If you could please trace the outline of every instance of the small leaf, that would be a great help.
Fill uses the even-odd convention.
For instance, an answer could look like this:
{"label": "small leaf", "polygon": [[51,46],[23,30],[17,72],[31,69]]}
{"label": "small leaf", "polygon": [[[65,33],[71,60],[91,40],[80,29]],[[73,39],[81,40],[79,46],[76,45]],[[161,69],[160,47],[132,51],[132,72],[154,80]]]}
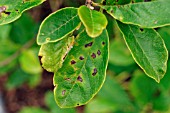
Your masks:
{"label": "small leaf", "polygon": [[[55,99],[59,106],[63,108],[73,107],[78,106],[85,104],[91,99],[95,96],[102,86],[104,82],[106,74],[106,70],[108,59],[108,35],[106,30],[104,30],[102,34],[98,37],[96,38],[92,38],[87,35],[85,31],[84,31],[77,36],[73,47],[68,54],[64,62],[62,67],[55,73],[54,77],[54,81],[55,89],[54,88]],[[99,52],[100,50],[100,54],[96,54]]]}
{"label": "small leaf", "polygon": [[116,19],[124,23],[129,24],[134,24],[144,28],[153,28],[160,27],[168,25],[170,25],[170,1],[168,0],[163,0],[163,1],[145,2],[131,4],[119,6],[102,6],[103,10],[104,9],[112,16]]}
{"label": "small leaf", "polygon": [[100,35],[105,28],[106,28],[107,24],[108,23],[106,18],[105,15],[97,11],[93,10],[90,9],[85,6],[81,6],[78,10],[78,14],[80,18],[80,19],[84,25],[86,29],[87,34],[91,37],[94,38]]}
{"label": "small leaf", "polygon": [[0,25],[7,24],[12,22],[19,18],[22,14],[23,12],[29,9],[38,5],[39,5],[45,1],[46,0],[12,0],[14,1],[8,0],[0,0]]}
{"label": "small leaf", "polygon": [[80,22],[80,20],[77,13],[77,9],[75,8],[68,7],[57,11],[49,15],[42,23],[40,27],[39,32],[37,38],[37,43],[40,45],[50,42],[56,42],[60,40],[65,37],[72,32],[79,26]]}
{"label": "small leaf", "polygon": [[151,29],[141,29],[140,27],[133,25],[128,25],[117,21],[119,27],[123,35],[127,45],[134,59],[137,63],[144,71],[148,76],[154,79],[158,82],[159,82],[162,77],[163,79],[164,74],[166,73],[168,56],[168,52],[165,46],[164,42],[161,37],[155,30]]}
{"label": "small leaf", "polygon": [[61,68],[62,64],[68,53],[72,47],[72,46],[74,42],[74,37],[69,37],[65,38],[57,42],[50,43],[44,44],[41,46],[39,53],[39,56],[43,57],[41,59],[41,60],[43,68],[50,72],[57,72],[58,69]]}

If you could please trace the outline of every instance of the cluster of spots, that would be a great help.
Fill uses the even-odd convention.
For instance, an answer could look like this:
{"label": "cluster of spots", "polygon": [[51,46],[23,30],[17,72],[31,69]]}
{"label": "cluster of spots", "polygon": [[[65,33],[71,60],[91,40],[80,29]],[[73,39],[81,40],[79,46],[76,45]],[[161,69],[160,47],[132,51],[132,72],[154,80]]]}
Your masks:
{"label": "cluster of spots", "polygon": [[97,73],[97,69],[95,68],[94,67],[92,75],[95,76]]}

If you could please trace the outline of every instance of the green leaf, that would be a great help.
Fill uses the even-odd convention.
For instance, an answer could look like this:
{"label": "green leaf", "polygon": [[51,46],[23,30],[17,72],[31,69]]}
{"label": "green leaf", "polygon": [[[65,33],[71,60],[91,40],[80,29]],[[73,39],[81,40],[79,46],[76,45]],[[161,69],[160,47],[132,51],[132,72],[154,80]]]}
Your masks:
{"label": "green leaf", "polygon": [[163,79],[164,74],[166,73],[168,56],[168,52],[165,46],[164,42],[161,37],[155,30],[151,29],[141,29],[140,27],[133,25],[128,25],[117,21],[119,27],[123,35],[127,45],[134,59],[137,63],[144,71],[148,76],[154,79],[158,82],[159,82],[162,77]]}
{"label": "green leaf", "polygon": [[15,1],[7,0],[1,0],[0,3],[0,25],[7,24],[12,22],[19,18],[22,14],[23,12],[42,3],[46,0],[13,0]]}
{"label": "green leaf", "polygon": [[37,54],[37,50],[35,49],[29,49],[31,50],[24,51],[21,55],[19,59],[21,67],[24,71],[30,74],[40,74],[42,71],[42,69],[39,62],[38,56],[36,56]]}
{"label": "green leaf", "polygon": [[98,37],[97,38],[93,38],[89,37],[85,31],[84,31],[77,36],[73,47],[68,54],[64,62],[62,67],[55,73],[54,77],[54,81],[55,89],[54,88],[55,99],[59,106],[63,108],[73,107],[78,106],[85,104],[91,99],[95,96],[102,86],[104,82],[106,74],[106,70],[108,59],[108,35],[106,30],[104,30],[102,34]]}
{"label": "green leaf", "polygon": [[105,15],[100,12],[93,10],[92,10],[85,6],[81,6],[78,10],[78,14],[80,18],[80,19],[82,22],[86,29],[87,34],[91,37],[94,38],[100,35],[105,28],[106,28],[107,24],[108,23],[106,18]]}
{"label": "green leaf", "polygon": [[60,40],[65,37],[72,32],[79,26],[80,22],[80,20],[77,13],[77,9],[75,8],[68,7],[57,11],[49,15],[42,23],[40,27],[39,32],[37,38],[37,43],[40,45],[50,42],[56,42]]}
{"label": "green leaf", "polygon": [[103,10],[104,9],[112,16],[116,19],[124,23],[129,24],[134,24],[144,28],[153,28],[160,27],[168,25],[170,25],[170,1],[168,0],[167,1],[163,1],[145,2],[137,3],[120,6],[102,6]]}
{"label": "green leaf", "polygon": [[70,50],[71,49],[74,42],[74,37],[67,37],[57,42],[44,44],[42,45],[39,52],[39,56],[43,57],[41,59],[41,60],[43,68],[50,72],[57,72],[58,69],[61,68],[62,65],[65,58],[67,54]]}

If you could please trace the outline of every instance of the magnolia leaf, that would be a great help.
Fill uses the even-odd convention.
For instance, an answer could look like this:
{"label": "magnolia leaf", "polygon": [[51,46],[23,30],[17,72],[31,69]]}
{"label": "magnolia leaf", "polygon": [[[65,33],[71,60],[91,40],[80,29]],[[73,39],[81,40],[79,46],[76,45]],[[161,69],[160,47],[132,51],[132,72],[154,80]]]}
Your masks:
{"label": "magnolia leaf", "polygon": [[81,6],[78,10],[78,14],[80,18],[80,19],[84,25],[86,29],[87,34],[91,37],[94,38],[100,35],[106,27],[108,22],[107,21],[107,20],[104,14],[101,13],[97,11],[89,9],[89,8],[85,6]]}
{"label": "magnolia leaf", "polygon": [[68,7],[57,11],[49,15],[42,23],[40,27],[39,32],[37,38],[37,43],[40,45],[50,42],[56,42],[67,36],[67,35],[71,33],[79,26],[80,22],[80,20],[77,13],[77,9],[75,8]]}
{"label": "magnolia leaf", "polygon": [[168,56],[168,52],[166,48],[163,40],[159,34],[153,29],[141,29],[140,27],[133,25],[128,25],[117,21],[119,27],[123,35],[127,45],[134,59],[137,63],[144,71],[148,76],[154,79],[158,82],[159,82],[162,77],[163,79],[164,74],[166,73]]}
{"label": "magnolia leaf", "polygon": [[71,49],[74,42],[74,37],[69,37],[65,38],[57,42],[50,43],[44,44],[41,46],[39,53],[39,56],[43,57],[41,59],[41,60],[43,68],[50,72],[55,72],[61,67],[63,62],[67,55],[67,54],[70,50]]}
{"label": "magnolia leaf", "polygon": [[102,34],[96,38],[92,38],[88,36],[86,32],[84,31],[77,36],[75,40],[75,43],[73,47],[68,54],[64,62],[63,61],[63,65],[54,75],[54,83],[55,87],[54,91],[55,99],[59,106],[62,108],[74,107],[86,104],[89,100],[93,98],[100,89],[102,86],[105,80],[106,74],[106,69],[108,61],[108,35],[106,30],[104,30]]}
{"label": "magnolia leaf", "polygon": [[104,9],[112,16],[116,19],[124,23],[128,24],[132,24],[137,25],[144,28],[155,28],[164,26],[169,25],[170,25],[170,1],[168,0],[165,0],[163,1],[144,2],[125,5],[119,6],[108,6],[110,5],[102,6],[103,10]]}
{"label": "magnolia leaf", "polygon": [[39,5],[45,1],[46,0],[0,0],[0,25],[7,24],[12,22],[16,20],[21,16],[23,12],[31,8]]}

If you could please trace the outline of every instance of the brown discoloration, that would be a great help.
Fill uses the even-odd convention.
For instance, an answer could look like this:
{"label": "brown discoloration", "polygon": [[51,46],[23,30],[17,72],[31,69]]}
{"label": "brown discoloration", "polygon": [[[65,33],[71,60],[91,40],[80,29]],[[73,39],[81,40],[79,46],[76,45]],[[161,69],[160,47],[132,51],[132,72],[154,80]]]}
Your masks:
{"label": "brown discoloration", "polygon": [[83,80],[81,76],[78,76],[77,81],[83,82]]}
{"label": "brown discoloration", "polygon": [[85,48],[90,47],[92,46],[93,42],[91,42],[87,44],[86,43]]}
{"label": "brown discoloration", "polygon": [[97,69],[95,67],[92,74],[94,77],[97,73]]}
{"label": "brown discoloration", "polygon": [[82,56],[79,57],[80,60],[84,60],[84,57]]}
{"label": "brown discoloration", "polygon": [[63,90],[62,93],[63,97],[65,95],[66,91],[67,90]]}
{"label": "brown discoloration", "polygon": [[76,62],[77,61],[73,60],[72,59],[71,64],[75,64]]}
{"label": "brown discoloration", "polygon": [[91,56],[93,59],[96,58],[96,54],[94,53],[93,52]]}
{"label": "brown discoloration", "polygon": [[99,50],[98,49],[97,53],[100,57],[101,54],[101,51]]}
{"label": "brown discoloration", "polygon": [[105,42],[102,42],[102,45],[105,45]]}
{"label": "brown discoloration", "polygon": [[1,6],[0,9],[0,13],[5,11],[6,9],[6,7],[5,6]]}

